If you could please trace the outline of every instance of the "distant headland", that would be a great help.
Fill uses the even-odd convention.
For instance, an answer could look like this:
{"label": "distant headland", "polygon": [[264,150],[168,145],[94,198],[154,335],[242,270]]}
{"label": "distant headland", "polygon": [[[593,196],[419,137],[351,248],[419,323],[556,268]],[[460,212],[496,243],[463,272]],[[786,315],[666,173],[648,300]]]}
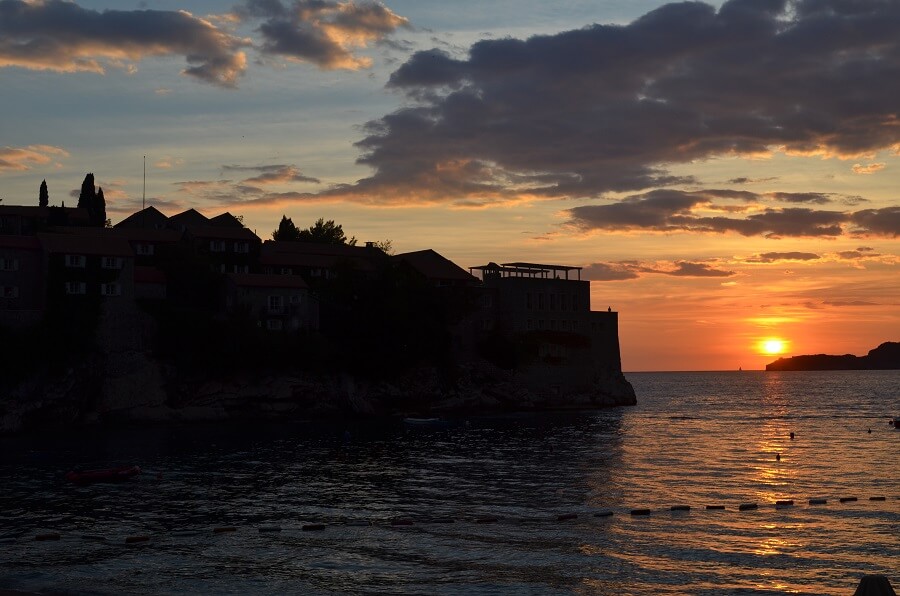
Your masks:
{"label": "distant headland", "polygon": [[859,357],[851,354],[839,355],[828,355],[824,354],[795,356],[787,358],[781,358],[765,366],[767,371],[799,371],[842,370],[895,370],[900,369],[900,342],[885,342],[874,349],[870,350],[866,356]]}

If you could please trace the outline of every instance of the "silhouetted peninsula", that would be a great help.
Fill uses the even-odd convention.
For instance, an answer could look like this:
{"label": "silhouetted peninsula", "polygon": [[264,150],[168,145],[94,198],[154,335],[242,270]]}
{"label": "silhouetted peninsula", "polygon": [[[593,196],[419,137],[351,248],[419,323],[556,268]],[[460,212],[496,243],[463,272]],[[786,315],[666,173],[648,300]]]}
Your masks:
{"label": "silhouetted peninsula", "polygon": [[886,342],[871,351],[865,356],[859,357],[851,354],[839,355],[827,355],[823,354],[811,355],[804,355],[787,358],[780,358],[774,362],[766,365],[766,371],[801,371],[824,370],[895,370],[900,369],[900,342]]}

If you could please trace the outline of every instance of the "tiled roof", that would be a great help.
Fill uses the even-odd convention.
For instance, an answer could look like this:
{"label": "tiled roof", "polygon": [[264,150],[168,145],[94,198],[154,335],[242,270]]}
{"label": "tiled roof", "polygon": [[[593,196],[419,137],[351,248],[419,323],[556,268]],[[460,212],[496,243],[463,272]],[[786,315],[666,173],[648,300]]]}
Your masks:
{"label": "tiled roof", "polygon": [[[111,256],[133,257],[133,252],[127,241],[108,233],[101,233],[96,235],[80,234],[38,234],[38,238],[46,251],[52,253],[60,253]],[[111,230],[101,230],[107,232]]]}
{"label": "tiled roof", "polygon": [[188,228],[187,233],[195,238],[214,239],[239,240],[245,240],[253,242],[259,242],[260,240],[252,231],[247,228],[235,228],[224,226],[217,226],[206,225]]}
{"label": "tiled roof", "polygon": [[155,229],[161,228],[166,226],[168,222],[168,217],[154,207],[150,206],[127,217],[114,226],[116,228],[132,228]]}
{"label": "tiled roof", "polygon": [[452,280],[476,283],[477,279],[453,262],[431,249],[398,254],[391,257],[395,260],[404,262],[408,264],[427,278],[435,280]]}
{"label": "tiled roof", "polygon": [[10,248],[15,249],[40,251],[42,247],[40,242],[36,236],[24,236],[0,235],[0,248]]}

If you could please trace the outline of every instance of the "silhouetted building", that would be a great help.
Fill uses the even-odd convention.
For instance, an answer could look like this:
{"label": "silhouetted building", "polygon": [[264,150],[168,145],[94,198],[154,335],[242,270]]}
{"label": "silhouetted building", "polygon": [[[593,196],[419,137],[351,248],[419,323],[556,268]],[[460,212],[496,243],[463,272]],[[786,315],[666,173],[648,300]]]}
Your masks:
{"label": "silhouetted building", "polygon": [[39,321],[44,307],[45,299],[43,268],[43,253],[41,244],[36,236],[12,236],[0,235],[0,325],[15,326],[26,326]]}
{"label": "silhouetted building", "polygon": [[256,322],[259,327],[272,331],[313,331],[318,329],[318,301],[310,295],[308,286],[301,277],[264,274],[228,274],[226,278],[226,307],[229,312],[234,312],[244,309],[252,321]]}
{"label": "silhouetted building", "polygon": [[393,261],[409,268],[420,275],[435,287],[472,287],[479,283],[478,279],[448,259],[431,249],[398,254],[391,257]]}
{"label": "silhouetted building", "polygon": [[46,207],[34,206],[0,205],[0,235],[34,235],[52,226],[87,226],[91,225],[88,212],[84,209],[50,206]]}
{"label": "silhouetted building", "polygon": [[260,265],[264,273],[279,275],[299,275],[312,285],[336,278],[343,273],[363,278],[373,278],[379,267],[387,262],[388,256],[381,250],[372,246],[359,247],[341,244],[288,241],[267,241],[262,244],[260,255]]}
{"label": "silhouetted building", "polygon": [[77,298],[85,296],[100,296],[107,299],[119,301],[134,299],[134,260],[132,250],[125,240],[113,236],[111,230],[97,230],[99,234],[39,234],[38,238],[44,250],[47,296]]}

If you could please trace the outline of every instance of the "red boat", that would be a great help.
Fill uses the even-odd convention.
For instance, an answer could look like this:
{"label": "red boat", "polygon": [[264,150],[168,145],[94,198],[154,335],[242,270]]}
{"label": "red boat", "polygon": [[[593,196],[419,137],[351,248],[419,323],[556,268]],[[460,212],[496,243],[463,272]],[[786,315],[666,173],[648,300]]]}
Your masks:
{"label": "red boat", "polygon": [[65,476],[66,480],[79,485],[84,485],[103,482],[121,482],[141,473],[141,469],[137,466],[124,466],[120,467],[82,471],[70,471]]}

